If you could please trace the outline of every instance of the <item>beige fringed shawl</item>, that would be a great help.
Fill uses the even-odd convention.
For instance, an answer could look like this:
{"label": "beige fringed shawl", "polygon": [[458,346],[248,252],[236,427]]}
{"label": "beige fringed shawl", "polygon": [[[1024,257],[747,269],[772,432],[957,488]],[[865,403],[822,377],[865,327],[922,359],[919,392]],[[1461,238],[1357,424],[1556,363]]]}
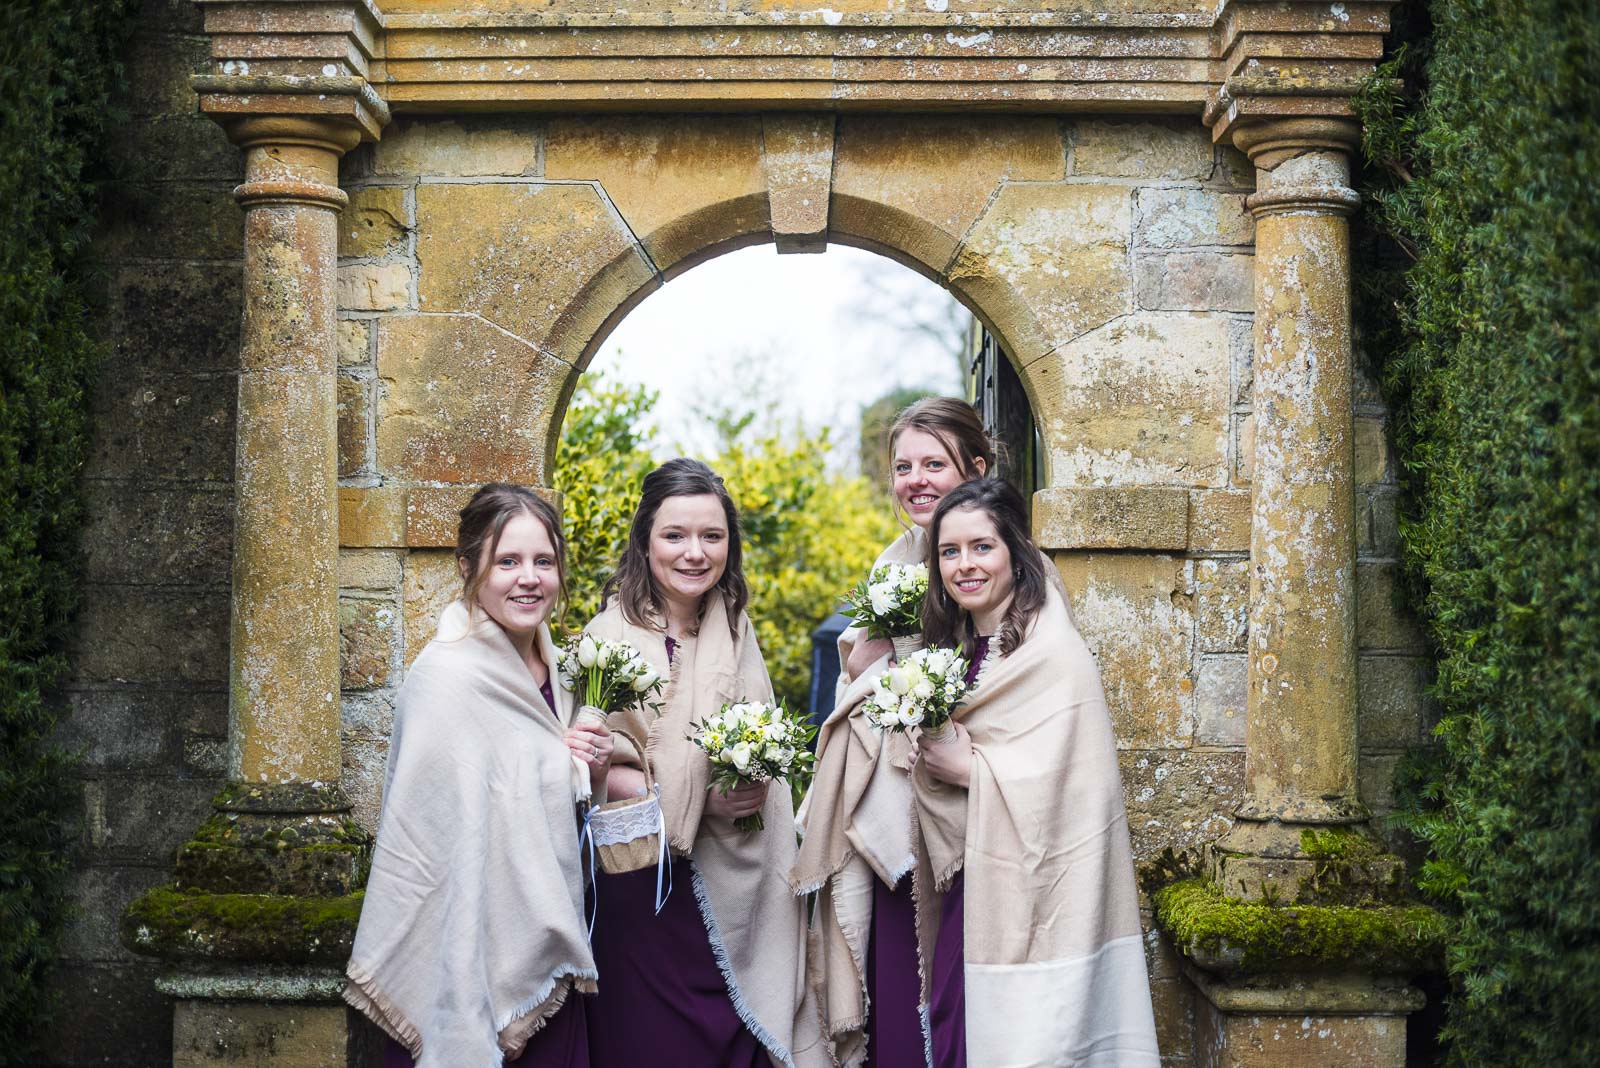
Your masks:
{"label": "beige fringed shawl", "polygon": [[[853,625],[839,637],[840,683],[835,708],[818,731],[816,772],[797,821],[803,838],[790,882],[797,895],[817,891],[810,947],[812,982],[836,1062],[854,1064],[865,1052],[865,1025],[868,1009],[865,981],[866,949],[871,927],[874,877],[892,886],[911,870],[914,861],[907,739],[901,734],[880,734],[854,713],[890,660],[888,653],[858,678],[850,679],[846,666],[855,644],[865,636],[862,629]],[[926,534],[920,527],[911,527],[879,556],[873,566],[926,562]]]}
{"label": "beige fringed shawl", "polygon": [[[628,641],[669,679],[658,711],[636,709],[612,715],[610,726],[644,742],[658,786],[671,849],[690,858],[694,892],[735,1011],[779,1066],[826,1065],[816,1014],[805,983],[805,931],[802,904],[789,893],[785,877],[795,857],[792,801],[786,783],[772,783],[762,810],[766,829],[748,834],[737,830],[731,821],[704,812],[711,777],[709,760],[690,740],[693,725],[728,702],[744,699],[772,700],[771,684],[748,618],[741,614],[732,631],[722,597],[711,596],[696,637],[681,641],[669,665],[663,631],[629,624],[614,600],[585,628],[601,639]],[[618,734],[612,763],[639,766],[638,753]]]}
{"label": "beige fringed shawl", "polygon": [[916,882],[925,1004],[943,894],[957,870],[964,870],[964,970],[968,1064],[1014,1068],[1155,1068],[1159,1063],[1115,743],[1096,663],[1072,622],[1066,604],[1053,587],[1025,642],[1007,657],[991,656],[978,678],[976,692],[955,717],[970,731],[973,751],[970,787],[964,790],[932,779],[922,766],[912,775],[920,836]]}
{"label": "beige fringed shawl", "polygon": [[[504,1054],[515,1055],[575,989],[594,992],[597,974],[587,940],[570,754],[562,738],[573,704],[558,679],[551,682],[558,706],[553,717],[520,656],[499,624],[457,602],[445,609],[437,634],[410,667],[399,695],[375,854],[348,972],[346,999],[408,1048],[421,1068],[500,1068]],[[547,629],[537,636],[546,664],[557,663]]]}

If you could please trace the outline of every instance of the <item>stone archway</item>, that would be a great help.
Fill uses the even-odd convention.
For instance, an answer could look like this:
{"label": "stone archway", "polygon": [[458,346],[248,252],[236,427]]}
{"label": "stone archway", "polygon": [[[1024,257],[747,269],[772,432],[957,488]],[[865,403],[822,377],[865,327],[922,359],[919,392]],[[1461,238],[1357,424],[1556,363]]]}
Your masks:
{"label": "stone archway", "polygon": [[[304,827],[349,808],[336,782],[359,783],[376,759],[371,727],[424,634],[426,608],[444,587],[456,507],[478,482],[504,477],[541,485],[573,382],[611,326],[651,289],[717,252],[769,239],[797,253],[837,240],[887,254],[944,284],[978,313],[1016,361],[1044,435],[1047,487],[1036,502],[1036,527],[1107,636],[1101,661],[1116,708],[1138,850],[1204,845],[1239,820],[1211,874],[1257,900],[1318,870],[1301,846],[1304,828],[1360,826],[1365,814],[1356,780],[1356,532],[1347,263],[1351,94],[1377,54],[1388,5],[1226,0],[1202,12],[1178,0],[1136,0],[1099,13],[1049,3],[843,6],[653,4],[598,20],[581,11],[440,0],[202,0],[219,72],[195,79],[202,105],[247,153],[245,311],[240,367],[229,790],[216,803],[231,818]],[[1405,1011],[1409,993],[1296,989],[1289,999],[1223,978],[1205,988],[1210,1024],[1225,1047],[1287,1015],[1351,1017],[1352,1050],[1397,1049],[1381,1018]],[[1223,662],[1249,723],[1205,722],[1197,693]],[[229,877],[280,897],[298,893],[305,870],[252,857]],[[339,668],[344,634],[376,634],[370,674]],[[182,989],[190,1021],[212,1019],[217,987],[198,981]],[[354,889],[360,864],[334,849],[322,885]],[[1157,959],[1158,1002],[1188,997],[1170,955]],[[249,980],[231,996],[273,1000],[276,988]]]}

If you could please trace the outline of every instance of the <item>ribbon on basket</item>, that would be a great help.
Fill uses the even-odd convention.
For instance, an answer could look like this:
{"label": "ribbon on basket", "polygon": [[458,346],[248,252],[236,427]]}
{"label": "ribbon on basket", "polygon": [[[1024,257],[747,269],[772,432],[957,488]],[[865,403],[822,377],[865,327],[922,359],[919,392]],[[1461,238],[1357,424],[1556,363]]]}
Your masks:
{"label": "ribbon on basket", "polygon": [[[626,843],[648,834],[654,834],[658,840],[654,913],[658,916],[673,888],[664,815],[660,806],[659,784],[651,783],[650,805],[638,804],[619,809],[609,809],[603,806],[591,806],[584,815],[579,849],[587,852],[594,891],[594,899],[591,905],[588,928],[591,941],[598,910],[599,874],[604,869],[598,862],[597,847]],[[597,834],[595,826],[597,816],[601,817],[602,825]]]}

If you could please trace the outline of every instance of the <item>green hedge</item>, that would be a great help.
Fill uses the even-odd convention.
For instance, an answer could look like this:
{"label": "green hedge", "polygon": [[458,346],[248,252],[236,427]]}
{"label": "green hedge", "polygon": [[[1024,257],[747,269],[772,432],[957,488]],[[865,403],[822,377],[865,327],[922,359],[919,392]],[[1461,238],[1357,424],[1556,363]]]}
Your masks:
{"label": "green hedge", "polygon": [[1416,98],[1377,89],[1369,96],[1369,180],[1379,195],[1376,221],[1413,254],[1392,349],[1379,353],[1397,410],[1399,445],[1411,497],[1402,535],[1438,660],[1437,694],[1444,712],[1436,761],[1416,771],[1409,821],[1430,847],[1424,886],[1459,912],[1458,932],[1447,959],[1454,989],[1445,1031],[1453,1063],[1465,1065],[1588,1065],[1600,1063],[1600,620],[1600,100],[1600,7],[1591,0],[1433,0],[1431,36],[1408,49],[1387,73],[1409,74]]}
{"label": "green hedge", "polygon": [[0,796],[0,1064],[29,1064],[50,1005],[45,982],[68,911],[69,826],[77,811],[70,758],[48,742],[64,703],[58,691],[81,572],[76,540],[81,515],[78,481],[86,449],[86,387],[97,357],[74,267],[93,225],[93,186],[84,173],[104,130],[125,4],[114,0],[39,0],[0,5],[0,517]]}

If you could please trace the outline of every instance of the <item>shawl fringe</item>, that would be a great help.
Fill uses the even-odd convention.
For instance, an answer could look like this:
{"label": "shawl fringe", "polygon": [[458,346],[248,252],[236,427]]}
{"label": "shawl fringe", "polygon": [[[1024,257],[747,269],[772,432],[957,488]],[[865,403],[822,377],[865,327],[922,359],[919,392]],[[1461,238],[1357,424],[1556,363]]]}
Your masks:
{"label": "shawl fringe", "polygon": [[730,1000],[739,1018],[769,1053],[788,1068],[793,1068],[793,1056],[759,1021],[744,998],[727,952],[708,892],[698,866],[691,857],[691,884],[708,936],[715,960],[727,987]]}

